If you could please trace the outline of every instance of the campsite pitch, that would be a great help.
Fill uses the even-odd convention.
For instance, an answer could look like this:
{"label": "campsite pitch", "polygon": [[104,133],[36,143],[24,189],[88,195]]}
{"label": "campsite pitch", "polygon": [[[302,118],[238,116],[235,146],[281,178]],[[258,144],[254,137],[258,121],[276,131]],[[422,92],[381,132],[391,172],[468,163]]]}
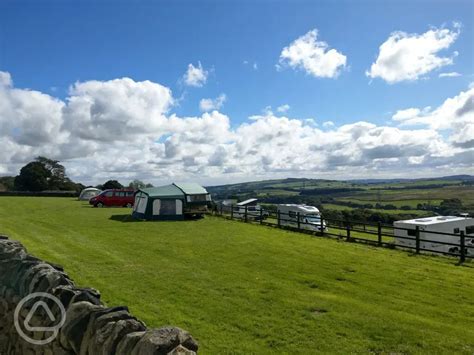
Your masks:
{"label": "campsite pitch", "polygon": [[22,241],[31,253],[48,261],[62,264],[78,285],[93,287],[101,290],[103,301],[108,305],[128,305],[131,311],[153,328],[171,324],[187,329],[200,343],[201,354],[286,352],[291,353],[334,352],[341,353],[474,353],[474,347],[474,264],[456,265],[457,260],[441,257],[415,256],[406,252],[372,247],[306,235],[212,217],[194,221],[166,222],[137,222],[130,218],[130,208],[95,209],[82,202],[67,198],[0,197],[0,232]]}

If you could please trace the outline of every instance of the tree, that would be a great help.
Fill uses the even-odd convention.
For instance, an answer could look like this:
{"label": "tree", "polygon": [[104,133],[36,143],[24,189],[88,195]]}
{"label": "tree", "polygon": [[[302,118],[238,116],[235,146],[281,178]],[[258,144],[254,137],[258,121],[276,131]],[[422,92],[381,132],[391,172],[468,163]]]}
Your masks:
{"label": "tree", "polygon": [[4,177],[0,177],[0,191],[13,191],[14,189],[14,183],[15,177],[11,176],[2,176]]}
{"label": "tree", "polygon": [[22,168],[19,175],[15,177],[14,184],[15,189],[21,191],[40,191],[47,190],[49,185],[48,181],[51,177],[51,172],[41,163],[37,161],[29,163]]}
{"label": "tree", "polygon": [[456,198],[451,198],[453,199],[446,199],[441,202],[439,206],[439,211],[441,214],[448,215],[455,215],[460,213],[463,212],[464,207],[461,200]]}
{"label": "tree", "polygon": [[122,186],[117,180],[109,180],[103,184],[103,189],[119,189],[123,188],[123,184]]}
{"label": "tree", "polygon": [[144,183],[143,181],[136,179],[129,183],[128,187],[131,188],[135,189],[135,190],[143,188],[150,188],[154,186],[150,183]]}

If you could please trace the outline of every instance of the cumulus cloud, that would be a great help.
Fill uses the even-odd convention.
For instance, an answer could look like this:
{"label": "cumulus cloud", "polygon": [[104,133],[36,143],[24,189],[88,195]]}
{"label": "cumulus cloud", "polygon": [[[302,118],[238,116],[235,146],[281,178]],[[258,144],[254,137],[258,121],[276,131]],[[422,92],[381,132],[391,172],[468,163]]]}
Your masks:
{"label": "cumulus cloud", "polygon": [[131,135],[154,132],[158,131],[163,125],[166,120],[165,114],[173,104],[171,90],[159,84],[148,81],[136,82],[128,78],[123,78],[103,82],[99,81],[91,81],[74,84],[70,89],[67,104],[63,109],[64,117],[64,129],[75,134],[79,138],[87,140],[116,141],[127,141]]}
{"label": "cumulus cloud", "polygon": [[323,41],[318,41],[318,30],[314,29],[295,40],[288,46],[284,47],[280,55],[279,62],[277,69],[288,66],[294,69],[302,69],[308,74],[315,77],[332,78],[337,77],[346,65],[347,57],[335,49],[329,49],[329,45]]}
{"label": "cumulus cloud", "polygon": [[449,56],[440,56],[439,52],[449,48],[456,40],[460,33],[460,24],[454,24],[454,29],[442,28],[433,28],[422,34],[410,34],[401,31],[393,32],[385,42],[380,46],[378,56],[376,60],[371,66],[370,70],[366,71],[366,75],[371,78],[380,78],[390,83],[395,83],[403,81],[413,81],[436,69],[452,64],[454,58],[458,53],[454,52]]}
{"label": "cumulus cloud", "polygon": [[188,86],[197,87],[201,87],[206,83],[209,73],[208,71],[204,70],[204,69],[199,61],[197,67],[195,67],[191,62],[188,66],[187,72],[184,74],[183,79],[184,83]]}
{"label": "cumulus cloud", "polygon": [[[0,158],[1,174],[17,174],[20,167],[38,155],[44,155],[62,161],[73,179],[86,183],[99,183],[113,177],[124,182],[137,178],[157,183],[178,180],[196,180],[205,183],[291,176],[319,176],[345,178],[357,176],[383,176],[408,175],[414,172],[421,174],[437,169],[439,173],[465,172],[472,167],[472,155],[474,151],[473,110],[474,87],[449,99],[435,109],[412,109],[411,114],[398,114],[400,127],[386,127],[367,122],[358,122],[337,127],[328,120],[320,130],[312,120],[285,117],[267,107],[263,113],[233,127],[229,117],[215,110],[197,116],[183,117],[171,112],[174,100],[171,91],[160,84],[146,81],[140,82],[127,78],[104,81],[91,81],[76,83],[70,88],[69,95],[64,101],[36,91],[15,88],[9,75],[0,72],[2,83],[0,87]],[[408,128],[412,120],[421,121],[424,127]]]}
{"label": "cumulus cloud", "polygon": [[323,127],[326,128],[331,128],[335,126],[334,122],[332,121],[327,121],[323,122]]}
{"label": "cumulus cloud", "polygon": [[290,105],[286,104],[282,105],[278,107],[277,108],[277,112],[283,113],[287,112],[290,108]]}
{"label": "cumulus cloud", "polygon": [[414,108],[399,111],[392,118],[396,120],[403,126],[423,125],[438,131],[450,131],[449,141],[455,146],[461,146],[467,148],[474,147],[474,88],[470,87],[467,91],[464,91],[453,97],[445,100],[441,105],[434,109],[428,107],[422,110]]}
{"label": "cumulus cloud", "polygon": [[217,98],[213,99],[208,98],[202,99],[200,101],[199,106],[201,111],[206,112],[214,110],[218,110],[222,107],[225,102],[227,98],[225,94],[220,94]]}
{"label": "cumulus cloud", "polygon": [[407,109],[399,110],[391,117],[395,120],[398,121],[402,121],[411,119],[416,117],[420,114],[421,110],[417,108],[409,108]]}

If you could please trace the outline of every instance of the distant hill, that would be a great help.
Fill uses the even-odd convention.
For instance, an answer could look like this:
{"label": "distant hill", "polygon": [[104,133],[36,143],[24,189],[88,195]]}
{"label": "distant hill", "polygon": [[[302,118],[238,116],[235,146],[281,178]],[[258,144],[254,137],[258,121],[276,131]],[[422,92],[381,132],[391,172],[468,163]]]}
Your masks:
{"label": "distant hill", "polygon": [[398,183],[402,182],[421,181],[425,181],[429,180],[432,181],[439,180],[458,181],[456,180],[465,181],[474,181],[474,176],[470,175],[451,175],[453,176],[448,176],[432,178],[428,178],[406,179],[408,178],[402,179],[360,179],[346,180],[350,182],[370,184],[385,183]]}

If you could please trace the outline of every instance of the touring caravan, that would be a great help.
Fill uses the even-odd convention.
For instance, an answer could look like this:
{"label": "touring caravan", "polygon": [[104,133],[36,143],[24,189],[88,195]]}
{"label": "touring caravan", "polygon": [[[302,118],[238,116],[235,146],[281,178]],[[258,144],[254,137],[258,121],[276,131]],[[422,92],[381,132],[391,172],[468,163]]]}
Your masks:
{"label": "touring caravan", "polygon": [[[460,232],[464,230],[465,236],[466,254],[474,254],[474,218],[470,218],[453,216],[436,216],[432,217],[398,221],[394,222],[394,233],[395,245],[416,248],[416,227],[419,227],[420,233],[420,248],[437,252],[448,253],[458,253],[460,250]],[[454,234],[450,235],[436,234],[436,232]],[[441,243],[451,243],[456,245],[446,245]]]}
{"label": "touring caravan", "polygon": [[245,218],[245,214],[247,213],[247,219],[259,220],[261,216],[263,220],[268,217],[268,213],[263,211],[261,206],[257,203],[258,199],[254,198],[237,203],[233,208],[233,216],[236,218]]}
{"label": "touring caravan", "polygon": [[321,220],[321,215],[319,209],[313,206],[304,205],[300,204],[280,204],[277,209],[280,214],[280,224],[283,226],[287,226],[298,227],[298,218],[299,216],[300,228],[303,229],[318,231],[327,231],[327,227],[325,222]]}

